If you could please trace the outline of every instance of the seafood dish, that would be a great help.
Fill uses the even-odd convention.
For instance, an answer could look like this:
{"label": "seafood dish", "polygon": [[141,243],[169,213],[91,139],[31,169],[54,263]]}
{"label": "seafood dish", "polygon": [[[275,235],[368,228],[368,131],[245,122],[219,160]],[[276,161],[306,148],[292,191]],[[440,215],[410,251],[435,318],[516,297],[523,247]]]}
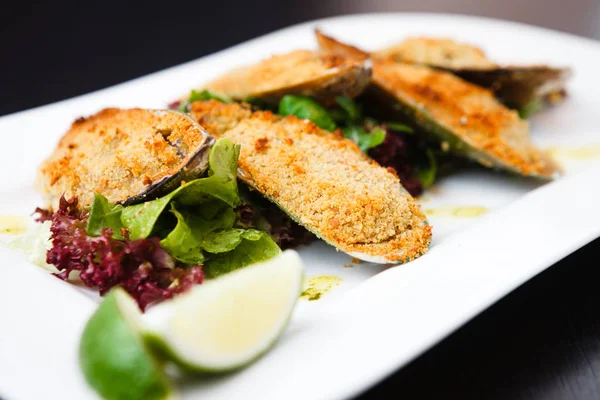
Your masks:
{"label": "seafood dish", "polygon": [[[247,366],[271,348],[284,331],[299,297],[320,298],[306,288],[303,261],[296,250],[316,242],[366,268],[386,268],[408,263],[416,268],[435,242],[435,229],[420,203],[442,178],[469,169],[515,181],[541,184],[559,178],[564,171],[550,153],[536,146],[530,135],[531,114],[554,111],[566,97],[570,68],[541,65],[503,65],[489,59],[481,48],[446,38],[410,37],[382,49],[362,49],[317,29],[313,49],[291,49],[231,69],[163,102],[164,108],[106,108],[75,120],[38,166],[35,186],[43,201],[33,214],[30,228],[10,244],[55,276],[103,299],[85,327],[79,347],[79,363],[89,385],[105,398],[171,398],[175,391],[167,369],[174,366],[184,373],[224,373]],[[133,356],[128,361],[119,359],[118,349]],[[110,382],[116,371],[124,384]],[[137,382],[141,370],[148,379]]]}

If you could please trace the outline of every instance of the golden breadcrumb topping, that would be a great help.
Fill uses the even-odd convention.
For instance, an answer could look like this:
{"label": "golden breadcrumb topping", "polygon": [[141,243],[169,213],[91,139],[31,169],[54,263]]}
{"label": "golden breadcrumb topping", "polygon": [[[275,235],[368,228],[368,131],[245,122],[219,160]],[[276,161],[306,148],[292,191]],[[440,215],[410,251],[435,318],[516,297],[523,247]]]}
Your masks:
{"label": "golden breadcrumb topping", "polygon": [[340,55],[358,60],[362,60],[370,58],[370,54],[358,48],[345,43],[340,42],[333,38],[323,34],[320,30],[316,29],[315,34],[320,50],[327,53],[332,54]]}
{"label": "golden breadcrumb topping", "polygon": [[[497,163],[507,164],[523,175],[536,175],[553,178],[560,170],[550,156],[535,147],[530,141],[528,123],[520,119],[517,112],[511,110],[499,103],[490,91],[467,82],[449,73],[433,69],[427,66],[415,65],[397,61],[392,58],[380,58],[374,57],[373,62],[372,84],[391,96],[404,107],[415,111],[417,120],[429,130],[436,129],[432,124],[440,126],[444,129],[479,151],[477,155],[472,152],[468,155],[484,165],[491,168],[490,155]],[[369,56],[366,52],[338,41],[317,31],[316,36],[321,49],[332,53],[363,58]],[[478,52],[473,48],[473,53]]]}
{"label": "golden breadcrumb topping", "polygon": [[77,196],[81,206],[90,205],[96,192],[104,195],[112,203],[122,202],[133,196],[141,194],[153,184],[176,173],[187,164],[199,148],[206,144],[209,137],[193,120],[178,112],[135,109],[123,110],[109,107],[88,118],[81,118],[75,121],[68,132],[63,136],[54,152],[40,166],[37,179],[37,186],[50,207],[56,208],[61,195],[71,198]]}
{"label": "golden breadcrumb topping", "polygon": [[528,123],[520,118],[517,112],[509,109],[499,103],[490,91],[467,82],[449,73],[432,69],[428,67],[401,63],[390,60],[374,60],[373,82],[382,89],[391,94],[399,101],[417,110],[417,118],[422,119],[424,115],[477,149],[481,149],[516,169],[524,175],[539,175],[551,177],[559,170],[548,155],[536,148],[530,141]]}
{"label": "golden breadcrumb topping", "polygon": [[399,62],[427,65],[441,68],[454,69],[484,69],[497,68],[496,64],[487,59],[486,55],[480,48],[467,44],[444,38],[412,37],[390,47],[372,53],[374,58],[389,58]]}
{"label": "golden breadcrumb topping", "polygon": [[416,201],[403,189],[397,177],[362,153],[352,141],[323,130],[307,120],[301,120],[293,116],[283,117],[276,116],[269,112],[250,112],[247,107],[234,104],[225,104],[214,101],[196,102],[191,105],[192,114],[207,131],[217,137],[226,137],[241,145],[239,164],[242,179],[265,196],[273,200],[293,217],[322,238],[346,252],[358,252],[372,256],[385,256],[390,262],[409,260],[421,255],[427,250],[431,235],[431,227],[425,223],[425,217]]}
{"label": "golden breadcrumb topping", "polygon": [[296,94],[312,96],[325,101],[337,95],[346,95],[353,97],[362,91],[369,81],[370,71],[363,62],[332,54],[327,54],[306,50],[298,50],[289,53],[272,56],[253,65],[239,67],[227,73],[208,84],[205,88],[231,97],[236,100],[245,100],[249,98],[260,98],[274,102],[286,94]]}

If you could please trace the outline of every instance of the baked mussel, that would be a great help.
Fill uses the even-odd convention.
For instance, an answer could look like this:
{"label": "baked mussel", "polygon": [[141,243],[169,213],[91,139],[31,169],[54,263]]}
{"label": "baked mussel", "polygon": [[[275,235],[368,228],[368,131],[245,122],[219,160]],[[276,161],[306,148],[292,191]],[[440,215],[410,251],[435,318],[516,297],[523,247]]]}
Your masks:
{"label": "baked mussel", "polygon": [[39,167],[36,186],[45,199],[48,207],[56,209],[62,195],[67,199],[77,197],[79,206],[88,206],[92,204],[95,193],[100,193],[112,203],[130,205],[153,199],[169,192],[184,182],[197,178],[208,168],[208,153],[215,140],[193,118],[181,112],[169,110],[128,109],[108,108],[88,117],[77,119],[61,139],[54,151]]}

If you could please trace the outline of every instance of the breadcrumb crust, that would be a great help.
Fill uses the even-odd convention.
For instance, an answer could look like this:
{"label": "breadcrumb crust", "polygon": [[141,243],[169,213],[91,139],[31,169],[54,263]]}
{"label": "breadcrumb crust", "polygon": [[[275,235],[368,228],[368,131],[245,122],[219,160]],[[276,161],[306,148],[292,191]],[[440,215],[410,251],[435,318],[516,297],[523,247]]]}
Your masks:
{"label": "breadcrumb crust", "polygon": [[54,151],[39,167],[36,185],[50,207],[56,208],[63,193],[68,199],[77,196],[81,206],[90,205],[96,192],[104,195],[110,202],[119,203],[142,193],[155,183],[166,177],[172,176],[188,163],[199,148],[205,145],[210,138],[193,120],[177,112],[136,109],[123,110],[115,108],[107,108],[90,117],[77,119],[60,141]]}
{"label": "breadcrumb crust", "polygon": [[520,118],[517,112],[509,109],[498,102],[491,91],[469,83],[451,74],[424,66],[401,63],[390,60],[374,60],[373,82],[381,88],[390,93],[399,101],[417,110],[417,118],[424,118],[419,113],[426,114],[438,124],[463,140],[475,149],[483,150],[516,169],[523,175],[535,175],[551,177],[560,171],[549,156],[535,147],[530,140],[528,123]]}
{"label": "breadcrumb crust", "polygon": [[391,263],[411,260],[426,252],[431,238],[431,228],[416,202],[402,187],[397,177],[364,154],[352,141],[323,130],[307,120],[301,120],[293,116],[281,117],[268,112],[252,112],[248,106],[233,104],[224,104],[214,100],[205,102],[196,102],[191,105],[191,113],[206,130],[216,137],[225,137],[242,146],[238,165],[241,171],[240,177],[261,193],[274,201],[294,218],[323,239],[348,253],[362,253],[371,256],[383,256]]}
{"label": "breadcrumb crust", "polygon": [[339,55],[322,53],[306,50],[298,50],[289,53],[274,55],[255,64],[236,68],[207,84],[204,88],[229,96],[235,100],[244,101],[250,98],[260,98],[270,102],[277,102],[284,94],[296,94],[312,96],[324,102],[328,102],[338,95],[353,97],[359,94],[369,82],[370,70],[363,62]]}
{"label": "breadcrumb crust", "polygon": [[410,37],[399,43],[373,53],[373,58],[392,59],[398,62],[404,62],[412,64],[419,64],[451,69],[461,69],[465,68],[472,69],[488,69],[495,68],[498,66],[489,60],[480,48],[464,43],[457,42],[451,39],[445,38],[417,37]]}
{"label": "breadcrumb crust", "polygon": [[[474,149],[469,152],[468,156],[485,166],[492,167],[489,158],[480,154],[486,153],[524,175],[532,175],[552,178],[560,173],[560,169],[550,156],[534,146],[530,140],[528,123],[520,119],[517,112],[509,109],[497,101],[491,91],[467,82],[449,73],[424,66],[407,64],[390,58],[374,57],[373,62],[372,84],[393,97],[401,104],[414,110],[418,123],[425,124],[431,120],[465,142]],[[370,55],[359,49],[343,43],[316,31],[317,40],[322,50],[363,59]]]}

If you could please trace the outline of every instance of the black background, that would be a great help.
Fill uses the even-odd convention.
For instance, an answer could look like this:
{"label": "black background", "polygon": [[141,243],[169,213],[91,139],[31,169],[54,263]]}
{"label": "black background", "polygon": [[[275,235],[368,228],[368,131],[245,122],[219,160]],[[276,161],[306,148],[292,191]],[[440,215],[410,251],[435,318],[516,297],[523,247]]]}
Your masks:
{"label": "black background", "polygon": [[[154,1],[138,2],[48,2],[36,3],[14,2],[4,5],[0,14],[0,115],[40,105],[95,90],[190,60],[294,23],[330,15],[333,9],[317,1],[280,1],[268,0],[257,3],[245,1],[209,2]],[[600,399],[600,301],[598,259],[600,244],[597,240],[548,270],[503,299],[448,338],[365,394],[360,398],[388,397],[414,399],[447,398],[476,399]]]}

